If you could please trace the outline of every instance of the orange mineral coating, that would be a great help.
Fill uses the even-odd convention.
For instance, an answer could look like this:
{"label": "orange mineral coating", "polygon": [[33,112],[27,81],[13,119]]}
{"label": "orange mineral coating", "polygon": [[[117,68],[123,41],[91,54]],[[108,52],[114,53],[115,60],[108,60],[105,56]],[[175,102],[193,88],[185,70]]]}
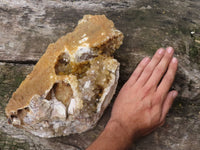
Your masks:
{"label": "orange mineral coating", "polygon": [[[55,42],[57,43],[50,44],[44,54],[38,62],[32,71],[21,84],[17,90],[13,94],[7,105],[6,109],[6,113],[7,117],[12,115],[16,115],[18,110],[28,107],[31,100],[34,95],[38,95],[42,96],[50,90],[54,84],[59,82],[65,78],[55,74],[55,64],[59,56],[60,55],[67,50],[69,54],[73,55],[77,50],[77,48],[87,42],[90,48],[97,47],[97,48],[104,44],[115,36],[123,35],[114,28],[113,22],[109,20],[103,15],[99,15],[93,16],[89,15],[85,15],[82,20],[80,20],[77,26],[74,31],[62,37]],[[84,42],[79,41],[83,39],[83,35],[88,39]]]}

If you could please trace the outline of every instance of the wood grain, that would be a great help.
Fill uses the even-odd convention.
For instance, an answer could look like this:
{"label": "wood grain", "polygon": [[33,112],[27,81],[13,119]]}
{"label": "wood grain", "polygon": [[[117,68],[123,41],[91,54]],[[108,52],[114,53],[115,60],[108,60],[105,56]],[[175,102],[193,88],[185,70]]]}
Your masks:
{"label": "wood grain", "polygon": [[49,139],[42,139],[8,124],[5,115],[4,110],[7,103],[12,94],[23,80],[28,73],[30,73],[34,65],[42,55],[49,44],[56,41],[61,36],[72,31],[76,25],[78,20],[85,14],[104,14],[114,22],[117,28],[123,32],[125,37],[123,46],[115,53],[115,57],[121,62],[120,72],[120,76],[117,93],[128,78],[140,60],[147,55],[152,56],[155,51],[160,47],[174,46],[175,50],[175,55],[179,60],[179,67],[173,87],[179,91],[179,95],[169,113],[165,125],[146,137],[133,144],[132,149],[141,150],[146,150],[153,149],[158,150],[187,149],[198,150],[200,146],[200,69],[200,46],[198,42],[200,33],[200,2],[191,0],[187,1],[179,0],[164,1],[160,0],[135,0],[113,1],[115,0],[94,1],[90,0],[80,1],[67,1],[63,0],[45,1],[29,1],[25,0],[15,1],[9,1],[3,0],[0,4],[0,103],[0,149],[72,149],[85,149],[100,134],[109,118],[114,98],[98,124],[95,128],[85,133]]}

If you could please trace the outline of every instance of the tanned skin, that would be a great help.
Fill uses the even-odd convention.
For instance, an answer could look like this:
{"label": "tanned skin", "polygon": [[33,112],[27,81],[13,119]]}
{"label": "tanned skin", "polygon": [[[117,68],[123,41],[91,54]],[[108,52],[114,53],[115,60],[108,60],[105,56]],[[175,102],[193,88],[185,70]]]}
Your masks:
{"label": "tanned skin", "polygon": [[158,49],[152,59],[146,57],[142,60],[133,73],[129,79],[124,85],[120,91],[116,99],[112,110],[111,117],[106,126],[104,130],[100,135],[86,150],[123,150],[128,149],[135,140],[150,133],[158,127],[163,125],[165,121],[166,116],[172,104],[178,93],[175,90],[169,91],[174,79],[176,72],[178,64],[178,60],[173,56],[174,51],[172,47],[169,47],[165,49],[162,48]]}

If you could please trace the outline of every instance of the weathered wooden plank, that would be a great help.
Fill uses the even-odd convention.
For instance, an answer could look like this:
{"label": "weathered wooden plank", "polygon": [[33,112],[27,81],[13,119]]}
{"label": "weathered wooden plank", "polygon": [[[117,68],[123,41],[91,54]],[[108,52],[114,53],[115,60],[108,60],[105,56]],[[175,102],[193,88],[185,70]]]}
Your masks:
{"label": "weathered wooden plank", "polygon": [[174,0],[168,1],[140,0],[130,1],[132,0],[118,1],[111,0],[97,1],[88,0],[84,1],[61,1],[57,0],[53,1],[28,1],[24,0],[16,1],[6,1],[2,0],[0,4],[0,62],[13,62],[11,63],[0,63],[0,149],[59,149],[84,149],[98,136],[103,129],[109,117],[112,106],[111,104],[98,124],[93,130],[80,134],[63,137],[48,139],[43,139],[32,135],[20,129],[8,125],[4,111],[6,105],[12,93],[18,86],[25,77],[32,69],[34,64],[44,52],[49,43],[54,42],[61,36],[73,30],[78,21],[85,14],[104,14],[115,22],[117,27],[125,34],[124,45],[116,52],[115,56],[121,63],[120,77],[119,81],[118,90],[122,87],[123,83],[126,81],[141,58],[147,55],[152,55],[157,48],[171,45],[176,49],[175,53],[179,60],[180,64],[175,83],[173,87],[179,90],[179,96],[175,102],[167,119],[167,123],[152,134],[137,142],[132,148],[137,150],[158,149],[170,150],[171,149],[190,149],[197,150],[200,146],[200,113],[200,48],[198,41],[200,40],[200,22],[199,18],[200,10],[200,1],[190,1]]}

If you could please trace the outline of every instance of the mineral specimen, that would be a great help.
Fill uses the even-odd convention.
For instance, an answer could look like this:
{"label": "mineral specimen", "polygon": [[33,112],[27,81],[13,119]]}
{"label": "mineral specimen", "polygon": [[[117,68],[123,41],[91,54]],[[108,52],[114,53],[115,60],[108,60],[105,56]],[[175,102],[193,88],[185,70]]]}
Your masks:
{"label": "mineral specimen", "polygon": [[112,56],[113,52],[121,46],[123,38],[123,34],[115,28],[113,22],[109,20],[103,15],[98,15],[94,16],[90,15],[85,15],[82,20],[79,21],[77,26],[74,31],[58,39],[57,42],[49,45],[45,53],[38,62],[32,71],[21,84],[17,90],[13,94],[6,108],[6,114],[9,120],[14,126],[21,127],[35,135],[42,137],[52,137],[66,135],[83,132],[94,127],[108,105],[115,91],[119,75],[119,63]]}

